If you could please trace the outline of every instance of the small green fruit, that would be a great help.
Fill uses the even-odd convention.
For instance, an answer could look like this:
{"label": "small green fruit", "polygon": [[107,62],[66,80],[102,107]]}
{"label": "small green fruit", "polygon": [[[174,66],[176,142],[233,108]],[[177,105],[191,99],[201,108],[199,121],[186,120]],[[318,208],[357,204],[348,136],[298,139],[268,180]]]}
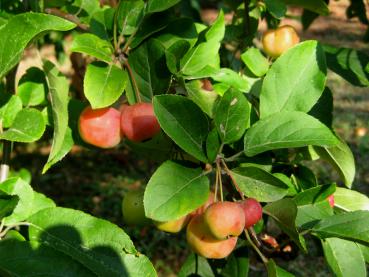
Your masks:
{"label": "small green fruit", "polygon": [[122,204],[123,219],[125,224],[130,225],[137,225],[142,226],[147,224],[151,221],[145,216],[144,206],[143,204],[144,190],[133,190],[128,192],[127,192],[123,199]]}

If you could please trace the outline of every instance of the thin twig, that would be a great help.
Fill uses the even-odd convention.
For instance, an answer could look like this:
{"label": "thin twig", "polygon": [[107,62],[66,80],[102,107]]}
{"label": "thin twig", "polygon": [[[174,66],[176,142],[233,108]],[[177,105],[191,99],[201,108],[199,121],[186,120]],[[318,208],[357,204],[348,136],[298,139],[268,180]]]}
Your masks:
{"label": "thin twig", "polygon": [[217,202],[218,198],[217,195],[218,193],[219,181],[218,166],[216,169],[216,174],[215,178],[216,176],[215,183],[215,191],[214,198],[214,202]]}
{"label": "thin twig", "polygon": [[0,234],[0,239],[6,235],[8,231],[16,227],[23,226],[30,226],[31,224],[27,222],[22,222],[14,224],[13,224],[6,227]]}
{"label": "thin twig", "polygon": [[244,155],[244,151],[240,151],[242,152],[239,152],[227,158],[224,158],[225,161],[230,162],[234,161],[241,156]]}
{"label": "thin twig", "polygon": [[234,178],[232,173],[225,162],[224,159],[221,159],[222,164],[227,174],[230,178],[237,191],[238,191],[242,200],[244,200],[245,199],[243,194],[238,185],[235,179]]}
{"label": "thin twig", "polygon": [[222,185],[221,167],[219,163],[219,159],[217,159],[216,162],[217,171],[219,184],[220,198],[222,202],[223,200],[223,183]]}
{"label": "thin twig", "polygon": [[123,58],[123,54],[120,55],[120,60],[124,67],[126,67],[131,78],[133,86],[135,93],[136,99],[138,103],[141,103],[142,101],[140,94],[140,92],[135,78],[132,70],[127,59],[124,56]]}
{"label": "thin twig", "polygon": [[87,24],[81,23],[77,16],[70,14],[64,12],[58,9],[54,8],[46,8],[45,11],[46,13],[51,14],[56,16],[61,17],[74,23],[78,26],[77,27],[84,31],[88,31],[89,30],[89,26]]}
{"label": "thin twig", "polygon": [[260,257],[264,264],[267,265],[268,263],[268,259],[264,256],[260,250],[254,243],[251,239],[249,234],[247,230],[246,228],[244,232],[247,239],[250,244]]}

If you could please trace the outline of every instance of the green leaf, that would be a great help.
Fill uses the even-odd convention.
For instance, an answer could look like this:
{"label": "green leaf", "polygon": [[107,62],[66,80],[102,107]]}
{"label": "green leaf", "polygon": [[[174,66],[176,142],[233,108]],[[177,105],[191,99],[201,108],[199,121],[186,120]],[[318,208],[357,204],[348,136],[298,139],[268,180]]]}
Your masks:
{"label": "green leaf", "polygon": [[106,64],[102,62],[93,62],[87,66],[86,73],[84,79],[84,89],[85,95],[91,105],[93,109],[103,108],[112,105],[116,101],[117,101],[122,94],[127,84],[128,74],[114,64]]}
{"label": "green leaf", "polygon": [[235,90],[230,89],[221,97],[216,106],[215,111],[214,121],[220,137],[224,144],[231,143],[237,141],[242,137],[246,130],[250,125],[250,106],[246,98],[242,93]]}
{"label": "green leaf", "polygon": [[26,220],[31,223],[29,230],[29,237],[30,241],[36,241],[47,245],[79,262],[98,276],[156,276],[153,266],[145,256],[140,254],[136,251],[132,242],[126,233],[117,226],[107,221],[93,217],[80,211],[64,208],[52,208],[44,209]]}
{"label": "green leaf", "polygon": [[220,70],[216,70],[215,72],[210,74],[209,77],[218,82],[220,82],[240,91],[241,92],[249,92],[251,88],[252,84],[249,79],[245,78],[245,76],[242,76],[237,73],[231,69],[227,68],[221,68]]}
{"label": "green leaf", "polygon": [[20,61],[23,51],[32,39],[38,35],[47,31],[67,31],[73,29],[76,25],[73,23],[56,16],[38,13],[24,13],[12,17],[7,23],[0,28],[0,80]]}
{"label": "green leaf", "polygon": [[363,255],[359,246],[354,242],[349,241],[338,238],[329,238],[321,241],[323,247],[325,258],[327,262],[335,276],[341,277],[350,276],[364,277],[367,276],[366,271],[365,261]]}
{"label": "green leaf", "polygon": [[147,12],[150,13],[158,12],[166,10],[178,3],[181,0],[149,0],[147,4]]}
{"label": "green leaf", "polygon": [[369,56],[362,52],[358,51],[354,49],[346,48],[338,48],[331,46],[325,45],[324,50],[327,58],[327,62],[328,68],[352,84],[351,85],[369,87],[369,72],[366,72],[365,68],[369,62]]}
{"label": "green leaf", "polygon": [[267,214],[273,218],[281,229],[287,234],[288,234],[293,241],[305,252],[307,251],[305,241],[303,236],[299,234],[295,225],[295,222],[297,214],[297,207],[295,203],[292,199],[286,198],[270,203],[263,207],[263,212]]}
{"label": "green leaf", "polygon": [[190,49],[193,47],[198,39],[198,32],[196,23],[191,18],[183,17],[178,18],[174,18],[156,39],[158,39],[167,50],[179,41],[184,41],[188,43]]}
{"label": "green leaf", "polygon": [[25,182],[30,183],[31,183],[32,177],[31,172],[25,168],[21,168],[17,171],[11,170],[9,173],[8,179],[10,177],[19,177],[25,181]]}
{"label": "green leaf", "polygon": [[39,276],[56,276],[63,277],[72,276],[87,277],[94,276],[94,274],[77,261],[53,249],[46,245],[35,242],[21,241],[11,239],[7,239],[0,242],[0,271],[7,276],[20,276],[24,277]]}
{"label": "green leaf", "polygon": [[209,130],[209,125],[208,120],[205,115],[198,106],[186,97],[174,95],[162,95],[154,97],[153,103],[154,107],[154,111],[161,127],[168,136],[179,146],[188,153],[200,161],[207,162],[207,159],[203,149]]}
{"label": "green leaf", "polygon": [[207,259],[201,256],[194,254],[190,254],[186,259],[180,270],[178,274],[178,277],[198,276],[205,277],[215,277],[211,267],[208,262]]}
{"label": "green leaf", "polygon": [[45,196],[44,194],[40,193],[34,191],[33,194],[32,209],[31,207],[30,216],[31,216],[44,209],[48,208],[52,208],[56,207],[56,205],[53,200]]}
{"label": "green leaf", "polygon": [[353,182],[355,177],[355,161],[352,153],[348,145],[343,141],[339,140],[337,145],[330,147],[314,147],[314,149],[319,155],[323,159],[331,164],[337,171],[340,175],[346,187],[351,188]]}
{"label": "green leaf", "polygon": [[6,128],[10,127],[13,123],[15,119],[17,114],[22,108],[22,102],[19,96],[10,94],[11,93],[0,92],[0,120],[2,124],[2,128]]}
{"label": "green leaf", "polygon": [[328,6],[325,2],[324,0],[311,0],[307,1],[303,0],[282,0],[285,4],[289,5],[298,6],[317,13],[321,15],[327,15],[329,14],[329,10]]}
{"label": "green leaf", "polygon": [[322,95],[319,99],[317,103],[311,109],[308,114],[316,118],[328,127],[330,127],[331,128],[333,120],[333,96],[331,90],[327,87],[325,87],[325,88]]}
{"label": "green leaf", "polygon": [[117,23],[119,27],[121,32],[125,35],[130,35],[135,32],[136,29],[139,25],[144,16],[145,2],[141,0],[124,0],[119,2],[119,5],[117,11]]}
{"label": "green leaf", "polygon": [[11,127],[4,132],[0,134],[0,139],[8,140],[9,141],[22,142],[26,143],[28,142],[32,142],[36,141],[41,138],[46,128],[43,116],[41,112],[35,109],[31,108],[26,108],[18,112]]}
{"label": "green leaf", "polygon": [[318,186],[317,178],[316,177],[313,171],[309,168],[300,164],[294,168],[293,172],[292,176],[291,176],[294,182],[300,190],[307,190]]}
{"label": "green leaf", "polygon": [[[276,172],[278,173],[273,173],[273,176],[277,177],[279,179],[288,186],[288,189],[287,196],[293,196],[297,194],[298,192],[297,188],[296,187],[294,183],[293,185],[291,178],[285,175],[285,174],[280,173]],[[265,169],[266,166],[264,165],[256,165],[254,166],[258,166],[262,169]],[[271,171],[271,165],[270,167],[269,172]]]}
{"label": "green leaf", "polygon": [[273,259],[270,259],[267,265],[268,277],[291,277],[296,276],[288,272],[282,268],[276,265],[276,264]]}
{"label": "green leaf", "polygon": [[185,83],[185,87],[188,94],[189,98],[199,106],[202,110],[204,112],[210,117],[212,118],[213,116],[213,112],[216,101],[217,100],[219,96],[216,92],[203,89],[203,85],[202,81],[198,80],[195,80]]}
{"label": "green leaf", "polygon": [[216,159],[221,146],[221,142],[217,131],[214,127],[209,133],[206,142],[206,150],[209,162],[211,163],[215,161]]}
{"label": "green leaf", "polygon": [[134,151],[134,153],[140,154],[156,162],[164,161],[169,159],[171,157],[174,144],[170,138],[161,132],[155,136],[151,139],[147,141],[141,142],[136,143],[128,140],[125,141],[125,143],[130,149]]}
{"label": "green leaf", "polygon": [[302,228],[303,229],[309,229],[313,226],[320,220],[326,218],[327,218],[333,215],[333,210],[329,204],[328,200],[324,201],[318,203],[302,205],[298,206],[298,211],[296,219],[296,225]]}
{"label": "green leaf", "polygon": [[[4,238],[4,240],[13,240],[22,241],[26,241],[26,239],[17,231],[13,229],[14,230],[9,230],[6,234]],[[1,273],[1,269],[0,271]]]}
{"label": "green leaf", "polygon": [[260,168],[255,167],[251,166],[241,167],[232,170],[232,176],[236,181],[240,189],[247,197],[251,197],[256,199],[261,202],[269,202],[278,200],[282,198],[286,195],[288,190],[288,186],[278,178]]}
{"label": "green leaf", "polygon": [[165,50],[166,64],[168,68],[171,73],[176,74],[178,73],[180,65],[180,60],[185,54],[189,49],[191,47],[190,43],[186,40],[178,40],[172,44],[169,48]]}
{"label": "green leaf", "polygon": [[24,106],[35,106],[46,103],[47,86],[44,72],[36,67],[32,67],[27,69],[26,73],[22,76],[18,83],[17,94],[21,99]]}
{"label": "green leaf", "polygon": [[355,241],[362,243],[369,243],[369,211],[354,211],[351,212],[333,215],[333,216],[323,219],[314,226],[311,230],[315,233],[321,238],[337,237]]}
{"label": "green leaf", "polygon": [[335,194],[334,192],[335,207],[337,207],[343,210],[348,211],[365,210],[369,211],[369,198],[365,195],[356,191],[344,188],[338,187],[337,188]]}
{"label": "green leaf", "polygon": [[217,18],[208,29],[208,30],[205,31],[205,37],[206,41],[212,41],[221,42],[223,39],[225,33],[225,29],[224,14],[223,10],[220,10],[220,11]]}
{"label": "green leaf", "polygon": [[10,178],[0,184],[0,190],[10,195],[15,195],[19,197],[19,201],[11,215],[4,218],[4,224],[12,224],[17,223],[26,219],[32,212],[32,204],[34,196],[34,193],[30,185],[21,179],[21,178],[16,177]]}
{"label": "green leaf", "polygon": [[89,24],[89,31],[93,34],[97,35],[99,38],[110,41],[111,37],[113,33],[115,12],[115,10],[116,9],[105,6],[104,8],[97,11],[93,14]]}
{"label": "green leaf", "polygon": [[89,55],[107,63],[111,63],[113,59],[113,49],[112,45],[108,41],[104,40],[93,34],[86,33],[84,34],[80,34],[75,36],[71,46],[70,51],[75,52],[83,53]]}
{"label": "green leaf", "polygon": [[249,129],[244,137],[245,151],[245,155],[252,156],[270,150],[285,148],[301,147],[310,145],[323,146],[333,146],[339,143],[339,141],[329,128],[316,119],[302,112],[294,112],[284,111],[260,120]]}
{"label": "green leaf", "polygon": [[285,16],[287,9],[287,7],[285,3],[279,0],[265,0],[265,4],[267,9],[275,18],[280,19]]}
{"label": "green leaf", "polygon": [[229,257],[227,258],[227,262],[225,266],[222,270],[221,275],[223,277],[241,277],[248,276],[249,270],[249,258],[248,251],[247,247],[240,247],[233,251]]}
{"label": "green leaf", "polygon": [[54,132],[53,137],[52,147],[49,155],[48,160],[43,169],[44,174],[49,168],[60,160],[69,152],[73,145],[73,141],[71,131],[68,126],[68,114],[69,92],[69,85],[67,80],[50,61],[44,64],[44,69],[47,76],[48,85],[51,99],[51,104],[52,108]]}
{"label": "green leaf", "polygon": [[331,184],[329,185],[319,186],[308,189],[303,191],[296,195],[293,199],[297,205],[298,206],[299,206],[316,203],[317,202],[326,201],[327,197],[334,193],[336,189],[336,185],[335,184]]}
{"label": "green leaf", "polygon": [[169,25],[172,18],[169,13],[163,12],[159,13],[157,13],[146,15],[143,21],[135,35],[130,46],[132,49],[135,48],[141,44],[141,43],[154,34],[164,29]]}
{"label": "green leaf", "polygon": [[192,76],[197,74],[209,65],[213,68],[218,69],[219,67],[219,53],[220,43],[216,41],[212,40],[213,41],[205,42],[201,43],[194,48],[187,52],[184,56],[180,61],[180,72],[185,75]]}
{"label": "green leaf", "polygon": [[266,75],[262,87],[260,98],[260,117],[264,118],[275,113],[282,111],[298,111],[307,112],[313,107],[320,97],[324,90],[326,79],[326,65],[324,51],[317,41],[305,41],[290,49],[275,61]]}
{"label": "green leaf", "polygon": [[0,194],[0,219],[1,219],[11,214],[17,205],[19,201],[19,197],[16,195],[6,195]]}
{"label": "green leaf", "polygon": [[266,74],[269,68],[269,63],[266,57],[263,56],[261,52],[258,48],[251,47],[245,52],[241,55],[241,59],[245,64],[247,68],[248,69],[256,76],[260,77]]}
{"label": "green leaf", "polygon": [[361,245],[363,244],[358,244],[358,245],[360,248],[362,252],[364,258],[367,264],[368,262],[369,264],[369,247],[367,246]]}
{"label": "green leaf", "polygon": [[154,95],[163,94],[169,89],[171,75],[167,68],[164,48],[158,40],[154,39],[151,39],[144,43],[130,53],[128,60],[133,72],[134,77],[140,92],[143,101],[151,102]]}
{"label": "green leaf", "polygon": [[166,161],[155,171],[146,187],[144,198],[145,213],[147,217],[159,221],[166,221],[179,219],[204,204],[208,198],[209,192],[209,179],[203,175],[202,170],[199,168],[194,169],[185,167],[171,161]]}
{"label": "green leaf", "polygon": [[83,23],[89,24],[91,19],[94,14],[100,10],[100,2],[97,0],[92,0],[88,1],[82,0],[75,0],[70,4],[72,5],[66,5],[66,9],[68,13],[74,15],[78,15],[78,19]]}

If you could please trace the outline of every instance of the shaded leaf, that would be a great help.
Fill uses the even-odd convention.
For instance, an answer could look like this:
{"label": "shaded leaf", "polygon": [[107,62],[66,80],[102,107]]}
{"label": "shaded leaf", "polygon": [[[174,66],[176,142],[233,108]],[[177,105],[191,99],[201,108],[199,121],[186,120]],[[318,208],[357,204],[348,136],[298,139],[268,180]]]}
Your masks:
{"label": "shaded leaf", "polygon": [[178,274],[178,277],[198,276],[205,277],[215,277],[215,276],[208,262],[205,258],[195,254],[190,254],[186,259],[181,268]]}
{"label": "shaded leaf", "polygon": [[274,219],[278,225],[285,233],[289,235],[292,240],[305,252],[307,251],[305,241],[303,236],[298,233],[295,223],[296,218],[297,214],[297,207],[295,203],[292,199],[285,198],[268,204],[264,207],[263,206],[263,211]]}
{"label": "shaded leaf", "polygon": [[156,115],[161,127],[164,131],[177,145],[200,161],[206,162],[207,160],[203,147],[207,137],[209,129],[209,125],[208,120],[205,115],[198,106],[186,97],[173,95],[164,95],[160,96],[156,96],[153,102],[155,114]]}
{"label": "shaded leaf", "polygon": [[29,240],[36,241],[45,244],[61,252],[82,264],[91,271],[99,276],[156,276],[153,266],[146,257],[138,253],[135,249],[132,242],[126,233],[117,226],[107,221],[93,217],[80,211],[64,208],[57,207],[42,210],[28,219],[31,224],[29,228]]}
{"label": "shaded leaf", "polygon": [[50,276],[50,275],[63,277],[72,276],[89,277],[95,275],[80,263],[56,250],[53,249],[46,245],[35,242],[21,241],[11,239],[7,239],[0,242],[0,271],[11,275],[12,276],[22,276],[26,277],[37,276]]}

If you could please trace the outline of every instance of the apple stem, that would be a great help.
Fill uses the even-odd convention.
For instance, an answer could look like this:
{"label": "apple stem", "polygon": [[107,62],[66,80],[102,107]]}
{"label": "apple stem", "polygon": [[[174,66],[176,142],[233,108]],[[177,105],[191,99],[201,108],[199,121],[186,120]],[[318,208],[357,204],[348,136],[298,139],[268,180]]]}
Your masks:
{"label": "apple stem", "polygon": [[219,162],[219,158],[218,160],[217,158],[216,163],[217,170],[218,180],[220,194],[220,198],[223,203],[223,190],[222,186],[223,186],[222,182],[221,167]]}
{"label": "apple stem", "polygon": [[[132,43],[135,36],[137,32],[140,28],[143,22],[145,17],[143,16],[140,20],[140,21],[131,34],[125,44],[122,50],[123,53],[126,53],[128,50],[131,43]],[[146,10],[147,2],[145,2],[143,9]],[[122,36],[123,34],[123,29],[121,34]]]}
{"label": "apple stem", "polygon": [[269,264],[268,263],[268,260],[263,254],[260,250],[254,243],[251,239],[247,229],[246,228],[244,232],[247,239],[247,240],[253,248],[255,251],[259,256],[265,265]]}
{"label": "apple stem", "polygon": [[124,65],[127,69],[132,81],[133,87],[135,92],[136,100],[139,103],[143,102],[142,101],[140,94],[140,92],[135,78],[132,70],[129,64],[127,59],[125,57],[123,61],[124,63]]}
{"label": "apple stem", "polygon": [[89,29],[89,25],[82,23],[81,22],[76,15],[67,13],[60,10],[56,8],[47,8],[43,11],[45,11],[45,13],[57,16],[63,18],[76,24],[78,28],[82,30],[83,31],[88,31]]}
{"label": "apple stem", "polygon": [[5,236],[7,233],[7,232],[16,227],[21,226],[30,226],[31,224],[32,223],[24,222],[21,222],[7,226],[4,230],[1,230],[0,237],[0,241],[1,239],[1,238]]}
{"label": "apple stem", "polygon": [[233,176],[231,171],[228,167],[224,160],[225,159],[221,159],[222,164],[227,174],[230,178],[234,186],[240,195],[241,199],[243,200],[245,199],[244,195],[240,189],[236,181]]}
{"label": "apple stem", "polygon": [[218,201],[217,197],[218,199],[217,195],[218,193],[219,179],[218,168],[216,170],[215,189],[214,198],[214,202],[217,202]]}

